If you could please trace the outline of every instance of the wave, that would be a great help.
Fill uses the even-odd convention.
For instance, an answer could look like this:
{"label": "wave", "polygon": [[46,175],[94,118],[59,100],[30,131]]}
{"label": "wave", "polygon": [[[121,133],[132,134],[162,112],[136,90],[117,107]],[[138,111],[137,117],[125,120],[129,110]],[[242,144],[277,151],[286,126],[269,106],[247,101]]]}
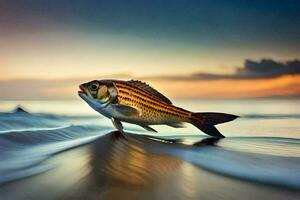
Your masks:
{"label": "wave", "polygon": [[33,114],[21,111],[18,108],[17,112],[11,113],[0,113],[0,125],[2,129],[0,133],[0,184],[41,173],[45,172],[55,167],[55,165],[43,164],[41,163],[54,155],[62,152],[68,149],[80,146],[93,141],[100,136],[107,133],[108,127],[89,125],[84,126],[78,125],[73,125],[61,126],[61,124],[68,124],[66,120],[62,120],[61,116],[52,116]]}
{"label": "wave", "polygon": [[[206,139],[203,139],[190,145],[189,148],[178,146],[175,148],[154,148],[153,150],[157,152],[162,152],[177,157],[194,164],[206,170],[228,176],[245,180],[280,186],[295,189],[300,189],[300,140],[292,138],[287,138],[265,137],[261,138],[257,137],[231,137],[223,139],[213,139],[213,142]],[[175,142],[176,143],[186,144],[183,139],[179,139],[177,138]]]}
{"label": "wave", "polygon": [[[126,133],[126,137],[118,136],[118,132],[109,133],[113,128],[89,123],[96,118],[88,116],[66,116],[43,114],[33,114],[18,109],[13,113],[0,113],[0,184],[26,177],[42,173],[57,167],[56,163],[49,164],[44,162],[52,156],[70,149],[92,142],[91,149],[87,154],[92,159],[86,165],[92,166],[92,173],[108,176],[119,184],[139,186],[165,176],[185,163],[189,163],[198,168],[221,175],[259,183],[267,184],[294,189],[300,189],[300,139],[273,137],[229,137],[220,140],[199,135],[193,136],[188,135],[182,136],[156,137]],[[267,115],[246,115],[245,118],[268,118]],[[270,116],[274,118],[279,116]]]}

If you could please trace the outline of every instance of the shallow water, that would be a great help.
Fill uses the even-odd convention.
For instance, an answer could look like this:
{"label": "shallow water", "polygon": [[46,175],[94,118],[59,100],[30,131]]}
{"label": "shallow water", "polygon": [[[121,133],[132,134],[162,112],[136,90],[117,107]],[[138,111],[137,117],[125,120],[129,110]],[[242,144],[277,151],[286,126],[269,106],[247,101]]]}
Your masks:
{"label": "shallow water", "polygon": [[[181,101],[174,104],[189,106],[189,110],[206,111],[216,111],[233,113],[242,116],[237,120],[217,127],[228,137],[220,140],[209,138],[191,126],[181,129],[159,126],[155,127],[160,134],[153,134],[133,125],[126,125],[127,135],[123,136],[114,131],[109,121],[95,113],[81,101],[33,101],[20,102],[12,101],[0,102],[0,137],[0,191],[1,199],[131,199],[239,199],[248,199],[300,199],[300,109],[298,100],[258,100],[228,101]],[[13,110],[18,103],[30,112],[19,109]]]}

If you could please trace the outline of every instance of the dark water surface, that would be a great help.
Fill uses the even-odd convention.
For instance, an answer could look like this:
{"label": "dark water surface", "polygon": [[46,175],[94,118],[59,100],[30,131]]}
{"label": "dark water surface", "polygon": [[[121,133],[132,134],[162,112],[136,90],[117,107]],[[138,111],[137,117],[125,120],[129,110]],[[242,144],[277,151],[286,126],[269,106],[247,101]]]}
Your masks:
{"label": "dark water surface", "polygon": [[[91,115],[73,115],[29,113],[19,108],[12,112],[0,112],[0,199],[130,199],[300,199],[300,153],[299,118],[296,112],[292,113],[268,113],[263,115],[261,112],[245,113],[240,120],[222,130],[229,137],[219,140],[200,134],[193,134],[193,128],[181,129],[162,128],[160,132],[169,134],[159,134],[148,136],[143,132],[133,126],[128,128],[128,132],[124,135],[114,131],[107,120]],[[254,129],[257,134],[251,134]],[[184,132],[192,134],[180,134]]]}

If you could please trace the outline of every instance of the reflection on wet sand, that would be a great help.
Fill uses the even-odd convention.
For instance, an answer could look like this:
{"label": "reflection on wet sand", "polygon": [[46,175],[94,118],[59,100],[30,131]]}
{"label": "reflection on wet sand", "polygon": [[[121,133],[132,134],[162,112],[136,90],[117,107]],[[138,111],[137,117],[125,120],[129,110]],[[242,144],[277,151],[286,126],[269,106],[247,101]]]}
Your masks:
{"label": "reflection on wet sand", "polygon": [[[116,131],[103,137],[95,142],[91,147],[90,174],[81,181],[65,198],[76,199],[106,199],[239,199],[245,192],[253,195],[246,196],[242,199],[253,199],[253,197],[270,197],[270,199],[280,199],[284,197],[287,199],[297,199],[297,194],[292,191],[278,190],[273,188],[224,177],[205,171],[193,165],[178,158],[161,153],[157,153],[157,149],[190,148],[190,147],[173,143],[180,143],[183,141],[175,140],[168,141],[170,144],[163,143],[151,140],[146,136],[141,136],[128,134],[124,137]],[[200,147],[209,145],[213,145],[219,140],[215,139],[205,139],[194,144]]]}
{"label": "reflection on wet sand", "polygon": [[122,138],[118,139],[120,137],[124,137],[116,132],[115,134],[108,135],[108,137],[112,137],[112,139],[106,142],[103,140],[98,140],[92,148],[92,160],[91,158],[92,173],[102,176],[104,175],[109,177],[108,182],[110,184],[116,186],[131,188],[140,187],[148,187],[161,177],[167,176],[183,162],[179,159],[165,155],[160,155],[149,152],[145,146],[147,145],[151,145],[151,143],[147,144],[140,142],[142,141],[135,140],[133,136],[126,136],[127,139]]}
{"label": "reflection on wet sand", "polygon": [[222,176],[206,171],[177,157],[168,155],[162,152],[184,149],[198,148],[199,151],[207,145],[214,145],[217,141],[212,139],[199,141],[196,145],[192,147],[175,143],[182,143],[179,141],[168,141],[173,144],[164,143],[153,140],[146,136],[128,134],[124,137],[118,132],[112,132],[101,137],[91,144],[76,148],[55,156],[43,164],[55,164],[58,166],[51,171],[33,177],[10,183],[0,187],[1,199],[110,199],[190,199],[242,199],[264,199],[298,199],[299,192],[252,183]]}
{"label": "reflection on wet sand", "polygon": [[[64,197],[72,199],[75,198],[82,199],[87,198],[86,194],[96,197],[108,199],[130,199],[145,196],[151,190],[155,191],[157,188],[160,182],[165,181],[169,177],[175,176],[176,169],[179,168],[183,161],[177,158],[161,154],[152,153],[147,146],[156,145],[157,142],[152,142],[148,140],[148,143],[144,143],[142,139],[140,140],[136,139],[136,136],[130,135],[126,135],[126,139],[118,131],[104,136],[98,140],[90,147],[91,149],[90,165],[91,169],[90,173],[70,194]],[[85,192],[77,192],[83,189],[81,188],[85,188]]]}

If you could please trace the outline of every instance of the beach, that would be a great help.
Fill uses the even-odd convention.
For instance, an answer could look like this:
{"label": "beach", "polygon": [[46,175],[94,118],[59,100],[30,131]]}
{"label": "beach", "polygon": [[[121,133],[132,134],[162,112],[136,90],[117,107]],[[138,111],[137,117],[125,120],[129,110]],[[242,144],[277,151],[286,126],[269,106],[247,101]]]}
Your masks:
{"label": "beach", "polygon": [[[69,112],[64,114],[46,110],[40,113],[35,111],[38,107],[36,102],[22,102],[24,110],[20,108],[0,113],[1,132],[0,137],[1,150],[0,155],[0,191],[1,199],[178,199],[300,199],[300,160],[299,156],[300,148],[300,139],[297,134],[299,130],[295,123],[300,121],[295,108],[296,102],[291,102],[288,107],[295,112],[268,113],[264,116],[259,112],[254,110],[250,113],[238,113],[242,102],[238,105],[228,103],[223,110],[235,108],[235,112],[241,115],[241,119],[221,129],[227,137],[223,139],[210,138],[189,127],[181,129],[175,129],[163,127],[158,134],[150,134],[133,126],[128,126],[124,135],[114,130],[108,120],[97,115],[85,113],[84,115]],[[270,134],[271,130],[264,132],[260,129],[260,124],[265,124],[264,129],[270,128],[269,123],[274,127],[273,135]],[[254,101],[252,106],[258,108],[266,103]],[[21,102],[5,102],[1,105],[9,106]],[[206,102],[195,102],[195,105],[210,105]],[[212,109],[213,105],[217,106],[217,102],[213,102],[207,109]],[[282,102],[272,102],[274,107]],[[284,128],[286,135],[279,135]],[[256,128],[250,125],[256,123]],[[285,128],[288,122],[289,129]],[[241,125],[239,130],[234,129]],[[251,135],[251,131],[257,133]]]}

